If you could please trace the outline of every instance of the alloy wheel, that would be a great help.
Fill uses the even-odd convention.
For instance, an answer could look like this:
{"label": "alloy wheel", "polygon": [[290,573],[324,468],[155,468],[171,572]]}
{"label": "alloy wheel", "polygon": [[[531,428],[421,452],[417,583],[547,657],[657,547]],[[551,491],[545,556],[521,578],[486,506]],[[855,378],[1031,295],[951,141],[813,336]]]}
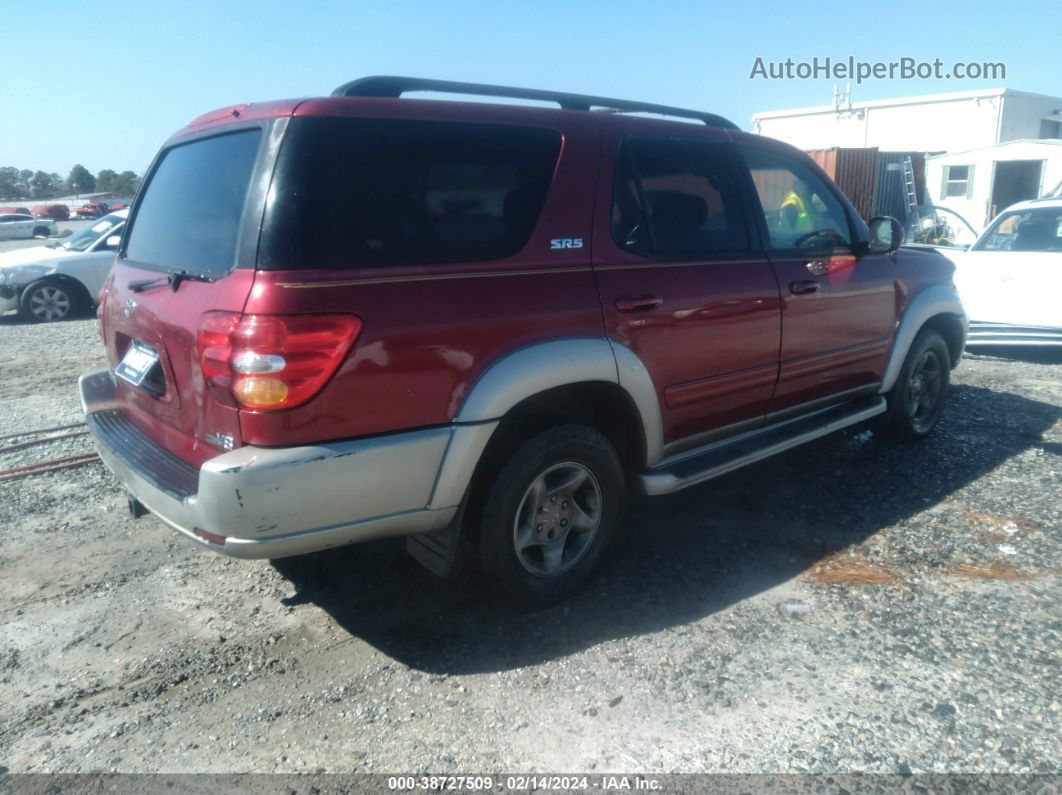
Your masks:
{"label": "alloy wheel", "polygon": [[47,322],[61,320],[69,314],[71,306],[71,300],[67,293],[61,289],[50,285],[45,285],[34,290],[30,297],[29,303],[30,311],[37,320]]}
{"label": "alloy wheel", "polygon": [[944,385],[943,372],[943,364],[935,351],[930,349],[923,352],[911,369],[907,392],[907,410],[912,424],[920,431],[931,425],[941,400]]}
{"label": "alloy wheel", "polygon": [[521,565],[533,575],[548,577],[561,575],[575,566],[591,546],[600,526],[602,514],[602,491],[597,479],[589,469],[580,463],[570,461],[552,465],[537,476],[528,487],[519,505],[513,527],[514,548]]}

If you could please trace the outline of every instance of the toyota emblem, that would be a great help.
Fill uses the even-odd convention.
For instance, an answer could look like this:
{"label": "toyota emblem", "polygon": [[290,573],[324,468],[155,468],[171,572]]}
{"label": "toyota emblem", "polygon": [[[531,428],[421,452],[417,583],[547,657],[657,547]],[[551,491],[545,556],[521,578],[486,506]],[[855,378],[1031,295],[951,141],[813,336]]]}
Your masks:
{"label": "toyota emblem", "polygon": [[130,298],[125,301],[124,307],[124,314],[126,319],[130,319],[134,313],[137,306],[136,300]]}

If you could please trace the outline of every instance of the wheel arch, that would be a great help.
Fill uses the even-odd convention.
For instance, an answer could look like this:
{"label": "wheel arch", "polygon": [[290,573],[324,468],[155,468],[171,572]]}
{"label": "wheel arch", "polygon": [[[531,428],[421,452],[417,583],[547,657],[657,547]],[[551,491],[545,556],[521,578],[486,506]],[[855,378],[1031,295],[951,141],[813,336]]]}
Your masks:
{"label": "wheel arch", "polygon": [[662,447],[660,410],[650,375],[635,354],[626,347],[602,337],[558,339],[527,346],[506,355],[487,368],[474,383],[454,414],[452,439],[441,464],[430,506],[434,508],[456,505],[497,457],[529,434],[553,422],[581,422],[599,430],[615,444],[625,466],[638,470],[659,460]]}
{"label": "wheel arch", "polygon": [[897,326],[892,349],[885,370],[880,390],[883,394],[889,392],[895,384],[909,350],[918,334],[923,328],[930,327],[937,329],[944,337],[952,357],[952,365],[957,362],[965,344],[968,321],[957,293],[953,287],[944,285],[934,285],[920,292],[910,300]]}
{"label": "wheel arch", "polygon": [[499,419],[498,427],[491,440],[491,444],[512,440],[533,435],[537,432],[553,425],[572,423],[586,425],[599,431],[612,443],[626,467],[641,468],[645,460],[645,433],[642,419],[632,398],[617,382],[594,380],[566,384],[541,391],[524,399],[511,408]]}
{"label": "wheel arch", "polygon": [[632,397],[615,381],[583,381],[549,388],[526,398],[508,410],[504,416],[491,424],[491,430],[473,467],[469,467],[469,473],[463,494],[467,494],[465,516],[471,518],[465,528],[474,530],[478,525],[478,517],[496,473],[502,469],[514,451],[542,432],[563,425],[587,426],[602,434],[614,447],[625,470],[640,470],[645,464],[645,436],[641,418]]}
{"label": "wheel arch", "polygon": [[57,283],[69,289],[79,303],[79,309],[85,310],[95,306],[95,302],[82,282],[73,276],[61,273],[46,273],[32,280],[19,290],[18,299],[20,307],[24,296],[29,290],[43,283]]}
{"label": "wheel arch", "polygon": [[509,353],[487,368],[474,383],[455,414],[454,420],[456,424],[501,420],[515,408],[532,399],[541,401],[544,394],[551,393],[556,397],[570,394],[561,389],[603,389],[593,384],[610,384],[615,390],[598,391],[600,395],[624,395],[642,432],[640,465],[651,465],[660,459],[662,444],[660,408],[650,375],[636,354],[624,345],[601,337],[576,337],[548,341],[528,346]]}
{"label": "wheel arch", "polygon": [[947,345],[952,369],[956,366],[962,354],[965,344],[967,330],[965,325],[958,315],[947,313],[942,313],[933,316],[924,323],[922,328],[932,328],[938,331],[943,337]]}

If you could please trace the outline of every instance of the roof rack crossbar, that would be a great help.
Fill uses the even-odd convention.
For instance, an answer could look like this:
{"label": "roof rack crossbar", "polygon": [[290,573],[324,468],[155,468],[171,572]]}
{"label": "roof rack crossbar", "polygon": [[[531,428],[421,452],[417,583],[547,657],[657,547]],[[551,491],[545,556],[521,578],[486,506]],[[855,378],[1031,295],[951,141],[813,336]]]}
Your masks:
{"label": "roof rack crossbar", "polygon": [[357,79],[341,85],[332,92],[332,96],[361,97],[380,97],[399,98],[405,93],[416,91],[489,96],[543,101],[557,103],[562,109],[587,111],[594,107],[630,112],[640,112],[700,120],[704,124],[732,129],[738,129],[734,123],[719,115],[698,111],[648,103],[610,98],[541,90],[411,77],[389,76],[372,76]]}

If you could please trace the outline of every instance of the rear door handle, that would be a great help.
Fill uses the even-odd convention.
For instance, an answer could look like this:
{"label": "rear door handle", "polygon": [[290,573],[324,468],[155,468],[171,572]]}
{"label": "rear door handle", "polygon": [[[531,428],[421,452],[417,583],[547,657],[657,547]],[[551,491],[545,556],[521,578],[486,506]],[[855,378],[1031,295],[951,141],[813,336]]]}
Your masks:
{"label": "rear door handle", "polygon": [[617,310],[624,313],[652,311],[662,305],[663,299],[657,296],[649,295],[642,296],[625,296],[616,299],[615,304]]}
{"label": "rear door handle", "polygon": [[819,282],[812,280],[798,280],[790,283],[789,288],[790,292],[795,295],[801,295],[810,294],[818,291],[819,287]]}

